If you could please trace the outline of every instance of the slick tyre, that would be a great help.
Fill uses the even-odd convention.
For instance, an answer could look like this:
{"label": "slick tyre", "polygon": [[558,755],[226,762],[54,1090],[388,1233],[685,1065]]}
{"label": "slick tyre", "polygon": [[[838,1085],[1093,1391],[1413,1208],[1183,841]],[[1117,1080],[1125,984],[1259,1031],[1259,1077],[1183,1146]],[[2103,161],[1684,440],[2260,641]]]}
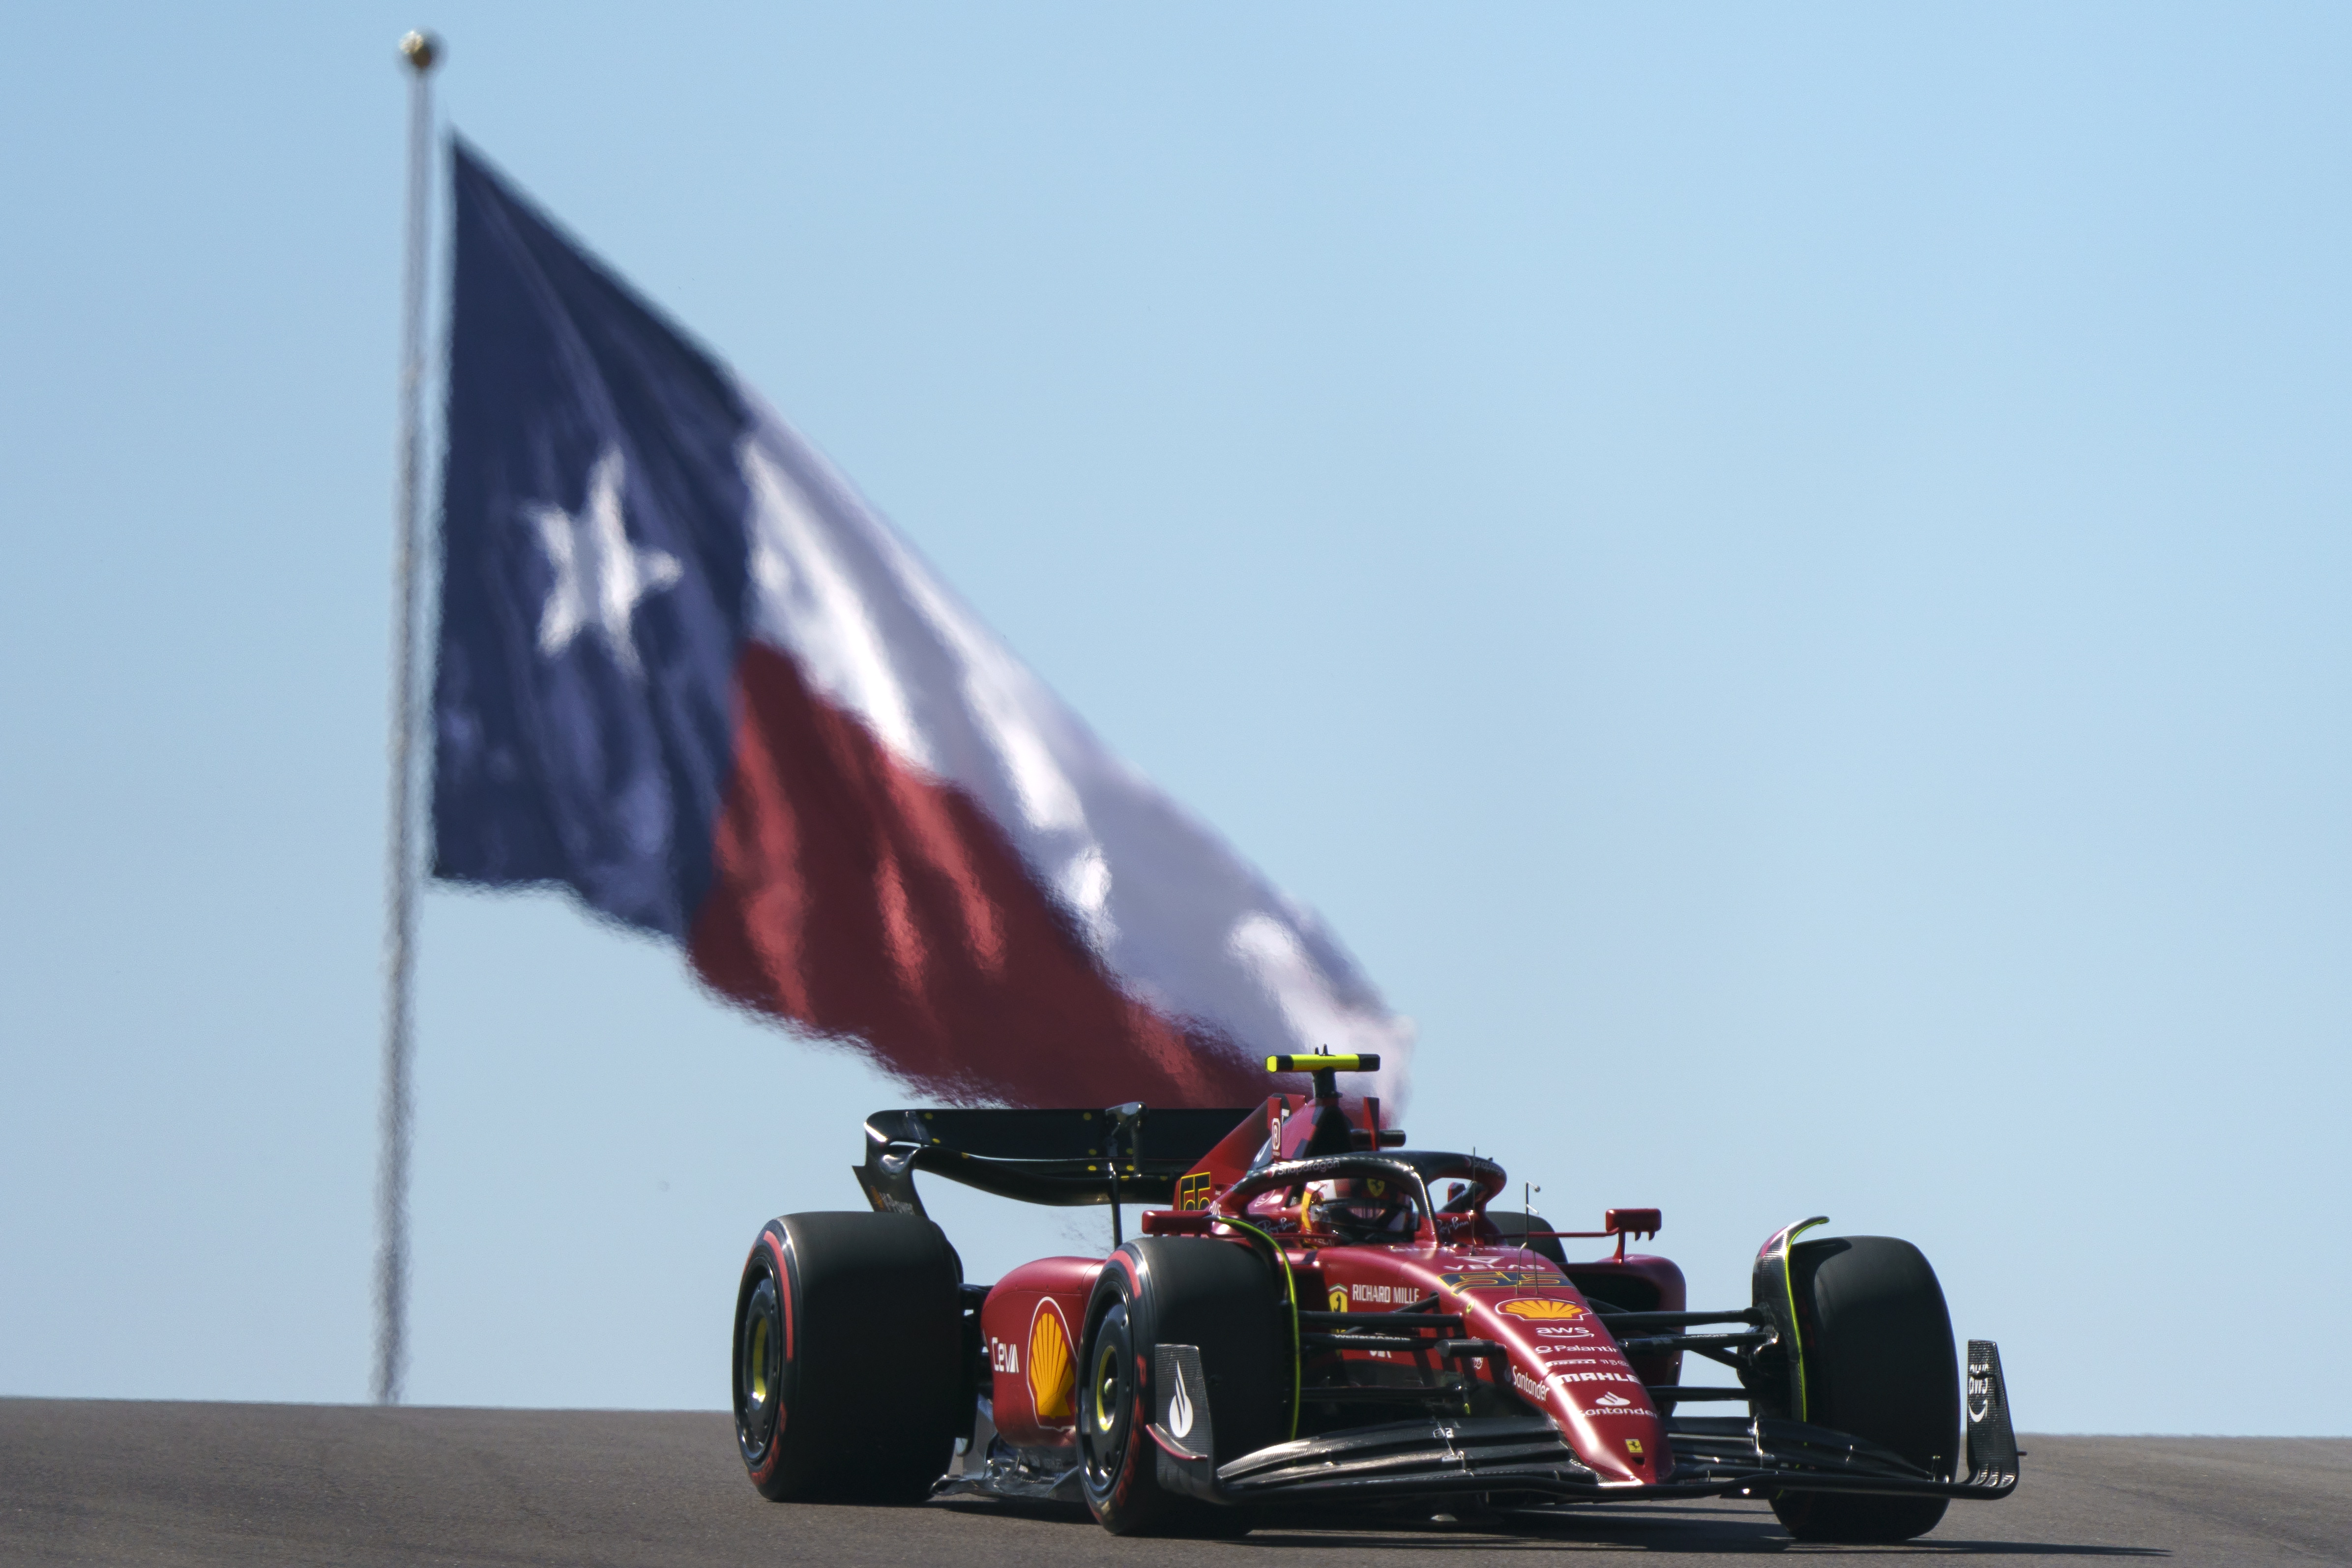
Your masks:
{"label": "slick tyre", "polygon": [[1118,1535],[1239,1536],[1253,1525],[1248,1511],[1172,1493],[1159,1479],[1160,1448],[1148,1430],[1160,1406],[1152,1382],[1160,1344],[1190,1344],[1200,1350],[1216,1460],[1226,1460],[1285,1439],[1291,1375],[1287,1322],[1270,1268],[1255,1251],[1238,1242],[1198,1238],[1146,1238],[1129,1241],[1110,1256],[1090,1299],[1078,1364],[1076,1409],[1081,1483],[1089,1510],[1104,1527]]}
{"label": "slick tyre", "polygon": [[[1790,1275],[1802,1350],[1807,1422],[1868,1438],[1940,1478],[1951,1474],[1959,1439],[1958,1375],[1948,1311],[1937,1280],[1923,1254],[1908,1242],[1888,1238],[1856,1237],[1801,1242],[1790,1250]],[[1946,1511],[1947,1499],[1786,1491],[1771,1502],[1776,1517],[1800,1541],[1885,1543],[1910,1540],[1933,1529]]]}
{"label": "slick tyre", "polygon": [[771,1500],[921,1500],[950,1462],[961,1404],[960,1261],[940,1229],[928,1219],[901,1213],[807,1213],[781,1217],[763,1228],[744,1267],[735,1314],[730,1384],[740,1450],[754,1487]]}

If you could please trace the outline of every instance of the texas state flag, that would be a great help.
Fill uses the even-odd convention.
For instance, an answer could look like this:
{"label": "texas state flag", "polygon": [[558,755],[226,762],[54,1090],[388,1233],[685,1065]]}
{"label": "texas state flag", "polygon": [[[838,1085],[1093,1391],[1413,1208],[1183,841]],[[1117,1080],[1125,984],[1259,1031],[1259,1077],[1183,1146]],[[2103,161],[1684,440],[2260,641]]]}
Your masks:
{"label": "texas state flag", "polygon": [[1252,1103],[1269,1091],[1261,1058],[1317,1049],[1383,1053],[1383,1093],[1398,1098],[1410,1034],[1320,923],[1102,744],[994,635],[828,462],[729,371],[458,144],[433,810],[435,875],[474,886],[562,886],[602,916],[680,942],[698,976],[730,1000],[862,1049],[900,1079],[950,1100],[1035,1105]]}

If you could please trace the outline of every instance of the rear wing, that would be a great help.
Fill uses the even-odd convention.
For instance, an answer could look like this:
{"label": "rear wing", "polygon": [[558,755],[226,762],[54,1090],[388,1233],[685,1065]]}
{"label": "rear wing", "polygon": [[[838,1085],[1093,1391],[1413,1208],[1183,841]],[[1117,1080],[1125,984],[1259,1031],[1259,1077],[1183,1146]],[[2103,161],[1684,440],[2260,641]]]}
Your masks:
{"label": "rear wing", "polygon": [[[919,1168],[997,1196],[1041,1205],[1071,1206],[1109,1204],[1114,1180],[1108,1156],[1111,1124],[1106,1112],[1093,1109],[908,1109],[877,1112],[865,1121],[866,1159],[852,1171],[875,1210],[924,1214],[912,1177]],[[1266,1106],[1226,1109],[1150,1109],[1119,1139],[1116,1183],[1120,1202],[1171,1206],[1177,1181],[1246,1120],[1265,1121]]]}

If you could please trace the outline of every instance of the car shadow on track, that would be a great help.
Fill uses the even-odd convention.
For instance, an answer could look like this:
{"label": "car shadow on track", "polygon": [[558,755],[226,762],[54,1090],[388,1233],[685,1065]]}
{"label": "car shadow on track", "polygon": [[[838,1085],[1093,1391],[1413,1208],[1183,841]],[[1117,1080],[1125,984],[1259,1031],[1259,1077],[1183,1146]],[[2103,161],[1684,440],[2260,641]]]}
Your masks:
{"label": "car shadow on track", "polygon": [[[1770,1515],[1748,1511],[1644,1511],[1616,1509],[1577,1512],[1511,1511],[1454,1519],[1372,1519],[1303,1511],[1269,1513],[1248,1536],[1214,1543],[1224,1550],[1280,1552],[1302,1549],[1344,1549],[1357,1552],[1479,1551],[1611,1550],[1680,1555],[1809,1554],[1824,1549],[1794,1542]],[[1900,1545],[1828,1547],[1841,1554],[1981,1558],[2011,1557],[2163,1559],[2173,1554],[2164,1548],[1947,1538],[1933,1535]],[[1088,1514],[1054,1505],[961,1499],[937,1504],[962,1512],[999,1512],[1091,1530],[1097,1528]]]}
{"label": "car shadow on track", "polygon": [[[1821,1549],[1795,1542],[1769,1515],[1721,1512],[1595,1512],[1509,1513],[1450,1523],[1436,1521],[1375,1530],[1341,1528],[1329,1520],[1275,1519],[1234,1545],[1272,1549],[1347,1546],[1359,1551],[1538,1550],[1565,1547],[1685,1555],[1808,1553]],[[2162,1548],[2091,1545],[2039,1542],[1939,1539],[1932,1535],[1912,1542],[1879,1547],[1836,1546],[1840,1554],[1894,1554],[1965,1557],[2168,1558],[2172,1554]]]}

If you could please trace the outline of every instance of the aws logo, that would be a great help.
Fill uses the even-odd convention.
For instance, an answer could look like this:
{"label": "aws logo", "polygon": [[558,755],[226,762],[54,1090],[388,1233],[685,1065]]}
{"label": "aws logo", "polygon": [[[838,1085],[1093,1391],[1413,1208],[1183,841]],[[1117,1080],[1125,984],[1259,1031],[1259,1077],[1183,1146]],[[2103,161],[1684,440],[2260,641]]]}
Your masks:
{"label": "aws logo", "polygon": [[1503,1313],[1528,1321],[1543,1322],[1560,1322],[1577,1320],[1588,1315],[1588,1309],[1573,1302],[1550,1299],[1526,1299],[1502,1303],[1498,1309]]}
{"label": "aws logo", "polygon": [[1049,1297],[1042,1298],[1034,1312],[1028,1340],[1027,1381],[1034,1414],[1041,1423],[1064,1424],[1074,1417],[1075,1359],[1068,1326],[1059,1306]]}

